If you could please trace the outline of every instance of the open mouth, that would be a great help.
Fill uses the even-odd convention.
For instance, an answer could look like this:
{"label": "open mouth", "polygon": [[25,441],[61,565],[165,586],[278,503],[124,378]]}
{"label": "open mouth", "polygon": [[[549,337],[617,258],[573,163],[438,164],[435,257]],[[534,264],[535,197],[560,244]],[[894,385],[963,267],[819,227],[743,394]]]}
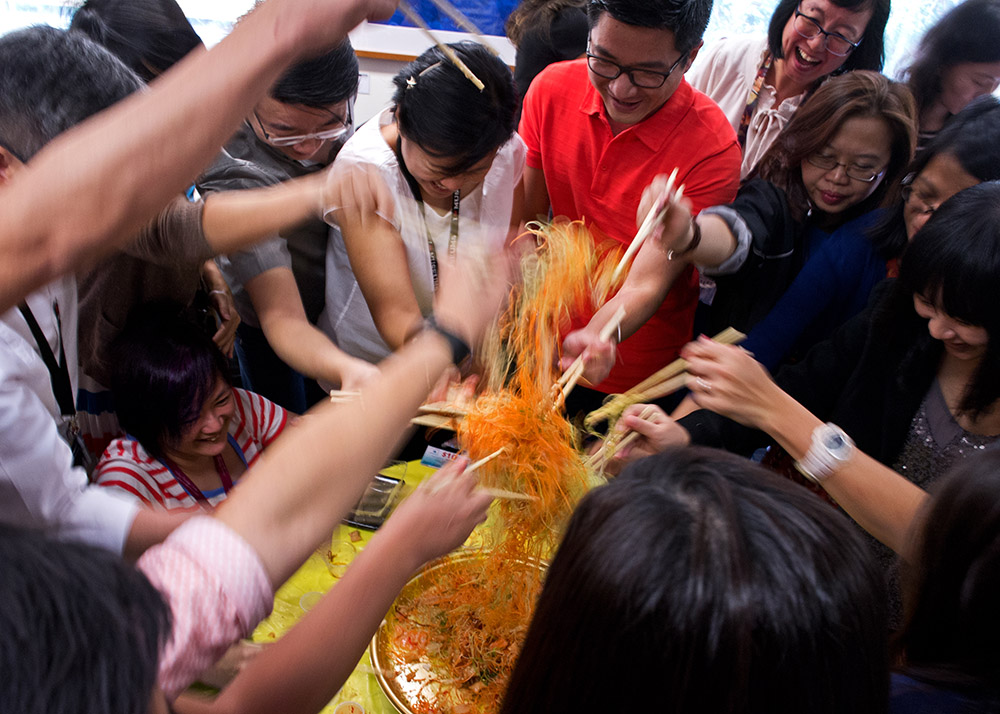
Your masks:
{"label": "open mouth", "polygon": [[821,59],[812,58],[804,53],[800,46],[795,48],[795,54],[796,58],[800,63],[810,67],[820,65]]}

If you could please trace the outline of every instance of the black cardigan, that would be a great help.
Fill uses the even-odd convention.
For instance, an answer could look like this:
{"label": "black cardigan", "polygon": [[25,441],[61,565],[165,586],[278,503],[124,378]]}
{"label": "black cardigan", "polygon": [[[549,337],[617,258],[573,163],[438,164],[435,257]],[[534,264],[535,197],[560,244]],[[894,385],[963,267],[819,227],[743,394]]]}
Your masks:
{"label": "black cardigan", "polygon": [[[926,321],[915,314],[911,296],[889,279],[877,286],[866,309],[841,327],[830,339],[816,345],[802,362],[782,368],[775,380],[780,387],[820,419],[837,424],[851,436],[861,450],[891,468],[901,452],[913,418],[935,377],[942,354],[942,344],[929,336]],[[681,419],[679,423],[690,433],[693,443],[718,447],[746,455],[773,442],[769,436],[706,410],[700,410]]]}

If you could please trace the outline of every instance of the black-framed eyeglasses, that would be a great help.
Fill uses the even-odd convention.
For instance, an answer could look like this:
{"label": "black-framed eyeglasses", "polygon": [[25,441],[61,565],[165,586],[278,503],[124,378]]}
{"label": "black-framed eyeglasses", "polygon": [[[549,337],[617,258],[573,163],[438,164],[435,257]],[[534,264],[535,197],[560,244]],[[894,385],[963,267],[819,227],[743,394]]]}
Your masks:
{"label": "black-framed eyeglasses", "polygon": [[836,157],[819,154],[812,154],[806,158],[806,161],[816,167],[828,171],[832,170],[839,166],[844,166],[845,174],[850,178],[865,183],[871,183],[884,176],[886,169],[877,170],[873,168],[863,167],[838,161]]}
{"label": "black-framed eyeglasses", "polygon": [[623,73],[627,75],[631,83],[637,87],[647,89],[654,89],[662,87],[675,69],[688,57],[688,53],[682,54],[671,66],[666,73],[657,71],[624,66],[605,58],[592,54],[588,49],[586,56],[589,69],[600,77],[611,80],[618,78]]}
{"label": "black-framed eyeglasses", "polygon": [[901,183],[901,196],[905,204],[914,201],[918,213],[930,216],[934,214],[939,208],[941,204],[935,205],[929,202],[924,195],[919,192],[913,185],[915,174],[911,173],[906,175]]}
{"label": "black-framed eyeglasses", "polygon": [[859,46],[862,38],[855,43],[838,33],[828,31],[815,19],[803,13],[796,7],[794,12],[793,27],[800,36],[806,39],[811,39],[823,34],[826,48],[832,55],[845,56],[849,54]]}
{"label": "black-framed eyeglasses", "polygon": [[339,137],[347,132],[353,123],[351,102],[348,102],[344,118],[334,117],[340,125],[335,128],[313,133],[290,136],[273,136],[269,133],[255,110],[252,113],[260,128],[265,142],[275,147],[285,147],[303,143],[312,140],[328,141]]}

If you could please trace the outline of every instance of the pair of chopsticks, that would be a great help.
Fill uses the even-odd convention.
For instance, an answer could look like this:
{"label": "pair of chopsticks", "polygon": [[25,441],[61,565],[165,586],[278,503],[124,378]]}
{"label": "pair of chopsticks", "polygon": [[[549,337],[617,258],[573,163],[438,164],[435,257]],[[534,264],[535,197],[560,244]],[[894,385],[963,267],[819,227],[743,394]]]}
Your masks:
{"label": "pair of chopsticks", "polygon": [[[611,434],[602,442],[601,446],[588,460],[587,465],[597,470],[603,469],[604,465],[620,450],[626,447],[639,438],[640,434],[630,429],[624,431]],[[644,420],[648,419],[654,412],[653,407],[648,405],[640,412],[639,417]]]}
{"label": "pair of chopsticks", "polygon": [[[456,54],[453,49],[440,41],[433,33],[430,27],[415,10],[408,0],[399,0],[398,6],[402,13],[434,43],[443,53],[481,92],[485,85]],[[484,39],[479,31],[471,21],[447,0],[432,0],[433,4],[441,10],[448,16],[460,27],[473,35],[478,42],[495,54],[497,53]]]}
{"label": "pair of chopsticks", "polygon": [[[667,396],[686,386],[688,379],[687,368],[689,363],[681,357],[674,361],[631,389],[614,397],[601,407],[587,415],[584,421],[586,427],[591,427],[615,414],[619,414],[629,405]],[[734,328],[727,328],[712,339],[718,343],[732,345],[738,344],[744,340],[746,336]]]}
{"label": "pair of chopsticks", "polygon": [[[553,386],[554,390],[559,390],[559,395],[556,401],[557,405],[564,404],[569,394],[581,378],[585,367],[584,353],[581,353],[563,373]],[[619,327],[626,314],[625,308],[620,305],[599,333],[599,341],[608,342],[613,334]]]}
{"label": "pair of chopsticks", "polygon": [[333,403],[343,403],[353,401],[360,397],[361,393],[358,391],[350,391],[331,389],[329,393],[330,401]]}
{"label": "pair of chopsticks", "polygon": [[617,283],[627,265],[672,207],[678,204],[683,196],[684,184],[674,191],[674,186],[678,172],[677,167],[669,175],[663,198],[654,202],[644,219],[639,229],[612,274],[612,284]]}

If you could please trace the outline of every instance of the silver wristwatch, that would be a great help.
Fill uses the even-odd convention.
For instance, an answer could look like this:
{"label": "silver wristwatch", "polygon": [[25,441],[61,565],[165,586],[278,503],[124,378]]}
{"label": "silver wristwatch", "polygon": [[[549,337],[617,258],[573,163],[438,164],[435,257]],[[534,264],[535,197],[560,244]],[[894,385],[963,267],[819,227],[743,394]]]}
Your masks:
{"label": "silver wristwatch", "polygon": [[850,459],[855,448],[853,440],[839,427],[831,423],[825,423],[813,429],[810,448],[804,457],[794,465],[805,476],[815,482],[820,484],[841,467],[841,465]]}

